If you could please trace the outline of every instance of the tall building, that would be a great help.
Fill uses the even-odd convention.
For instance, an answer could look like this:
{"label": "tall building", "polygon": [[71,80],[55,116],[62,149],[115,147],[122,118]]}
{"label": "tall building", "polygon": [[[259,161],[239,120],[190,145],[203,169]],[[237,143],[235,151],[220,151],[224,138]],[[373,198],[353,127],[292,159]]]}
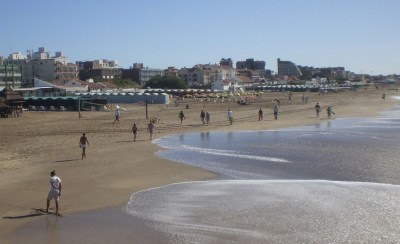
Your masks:
{"label": "tall building", "polygon": [[277,61],[278,67],[278,75],[281,76],[289,76],[298,77],[302,76],[302,73],[295,63],[288,61],[281,61],[278,57]]}
{"label": "tall building", "polygon": [[78,70],[77,65],[69,63],[67,57],[63,56],[62,52],[56,52],[55,56],[51,57],[50,53],[46,51],[44,47],[42,47],[38,49],[38,51],[33,53],[28,51],[28,55],[24,55],[20,53],[14,53],[9,55],[8,59],[4,61],[7,64],[19,66],[21,71],[21,81],[23,87],[30,87],[34,86],[34,78],[38,78],[52,83],[59,84],[63,84],[67,82],[72,79],[77,79],[78,75]]}
{"label": "tall building", "polygon": [[258,70],[265,70],[265,61],[256,61],[252,58],[248,58],[250,59],[246,59],[246,61],[237,61],[236,64],[236,69],[241,69]]}

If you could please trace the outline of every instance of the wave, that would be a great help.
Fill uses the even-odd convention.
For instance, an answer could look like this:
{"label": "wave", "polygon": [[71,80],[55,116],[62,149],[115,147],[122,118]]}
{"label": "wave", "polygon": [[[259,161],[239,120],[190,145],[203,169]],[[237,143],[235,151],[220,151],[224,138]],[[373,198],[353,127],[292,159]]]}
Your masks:
{"label": "wave", "polygon": [[253,155],[243,154],[241,152],[237,152],[232,150],[223,150],[204,148],[196,147],[185,145],[179,147],[180,149],[184,149],[188,151],[192,151],[200,153],[214,155],[225,156],[230,157],[247,159],[272,162],[286,163],[290,163],[291,162],[287,160],[282,158],[269,157]]}
{"label": "wave", "polygon": [[396,185],[361,182],[343,182],[319,180],[229,180],[221,181],[189,182],[169,185],[140,192],[133,195],[126,208],[128,213],[137,217],[148,220],[155,229],[169,235],[172,243],[221,243],[236,242],[240,243],[293,242],[383,242],[390,242],[400,239],[400,234],[397,227],[400,223],[400,214],[397,207],[400,196],[400,186]]}

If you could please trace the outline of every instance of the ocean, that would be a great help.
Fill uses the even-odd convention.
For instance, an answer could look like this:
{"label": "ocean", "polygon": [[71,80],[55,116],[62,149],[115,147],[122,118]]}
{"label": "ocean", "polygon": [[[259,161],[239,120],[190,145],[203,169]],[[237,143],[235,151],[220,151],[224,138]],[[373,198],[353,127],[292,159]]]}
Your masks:
{"label": "ocean", "polygon": [[[400,161],[400,106],[373,118],[350,118],[330,120],[321,120],[320,124],[276,130],[227,132],[223,131],[198,132],[171,136],[155,140],[163,149],[156,154],[160,157],[203,168],[219,174],[215,180],[179,183],[134,193],[124,208],[113,209],[74,214],[59,220],[37,221],[18,231],[18,243],[27,240],[31,242],[92,243],[355,243],[397,243],[400,239]],[[45,235],[50,228],[56,228],[55,236]]]}
{"label": "ocean", "polygon": [[295,243],[396,242],[400,241],[400,213],[398,205],[400,198],[400,149],[400,108],[396,108],[375,118],[348,118],[325,121],[319,124],[279,130],[228,132],[215,131],[177,135],[159,139],[155,142],[166,150],[158,151],[159,156],[219,173],[218,179],[210,181],[181,183],[144,191],[134,195],[127,206],[127,213],[150,222],[151,227],[167,236],[170,243]]}

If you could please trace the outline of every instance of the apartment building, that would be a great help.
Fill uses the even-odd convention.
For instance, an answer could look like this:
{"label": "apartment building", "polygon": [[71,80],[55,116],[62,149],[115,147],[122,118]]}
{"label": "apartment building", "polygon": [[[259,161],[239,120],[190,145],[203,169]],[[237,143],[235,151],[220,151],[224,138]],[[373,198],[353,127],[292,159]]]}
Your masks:
{"label": "apartment building", "polygon": [[290,61],[281,61],[278,57],[277,61],[278,69],[278,75],[281,76],[289,76],[298,77],[302,76],[302,73],[296,64]]}
{"label": "apartment building", "polygon": [[191,68],[183,68],[178,71],[178,78],[184,81],[187,86],[190,87],[202,86],[205,84],[204,77],[204,73],[202,69],[198,66],[195,66]]}
{"label": "apartment building", "polygon": [[265,70],[265,61],[256,61],[252,58],[248,58],[250,59],[246,59],[246,61],[237,61],[236,64],[236,69],[240,69],[257,70]]}
{"label": "apartment building", "polygon": [[0,61],[0,87],[7,87],[9,86],[13,88],[20,88],[21,86],[21,81],[22,77],[21,70],[21,66],[17,65],[9,64],[4,64],[6,63]]}
{"label": "apartment building", "polygon": [[205,86],[211,86],[213,82],[220,80],[224,80],[227,78],[231,78],[236,76],[236,70],[228,66],[222,66],[215,64],[199,64],[191,68],[183,68],[178,71],[178,77],[185,82],[186,85],[190,87]]}
{"label": "apartment building", "polygon": [[164,69],[164,75],[169,76],[174,76],[178,77],[178,71],[180,70],[174,67],[169,67],[166,69]]}
{"label": "apartment building", "polygon": [[231,58],[226,58],[228,59],[222,58],[220,61],[220,66],[233,68],[233,62]]}
{"label": "apartment building", "polygon": [[84,80],[93,79],[97,81],[102,80],[111,80],[122,77],[122,69],[116,61],[112,60],[100,59],[101,60],[85,61],[77,61],[76,64],[79,70],[79,79]]}
{"label": "apartment building", "polygon": [[[164,76],[165,72],[165,70],[156,68],[149,68],[144,66],[143,63],[134,63],[132,67],[129,69],[123,69],[122,72],[122,77],[125,79],[130,79],[136,82],[142,86],[143,86],[147,83],[146,82],[153,78],[157,76]],[[173,67],[170,67],[172,72],[173,68]]]}
{"label": "apartment building", "polygon": [[47,52],[44,47],[40,47],[37,52],[28,51],[28,55],[24,55],[18,52],[9,55],[9,57],[3,62],[9,65],[14,65],[20,68],[21,76],[21,83],[22,87],[34,87],[34,78],[36,78],[47,81],[54,84],[63,84],[68,81],[72,79],[76,79],[78,76],[78,70],[77,65],[68,63],[68,58],[64,56],[62,52],[56,52],[54,57],[48,52]]}

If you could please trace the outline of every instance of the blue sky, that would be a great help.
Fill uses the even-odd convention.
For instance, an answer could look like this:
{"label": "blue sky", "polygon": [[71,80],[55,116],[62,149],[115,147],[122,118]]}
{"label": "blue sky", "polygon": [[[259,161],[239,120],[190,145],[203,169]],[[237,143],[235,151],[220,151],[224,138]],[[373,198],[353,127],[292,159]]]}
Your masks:
{"label": "blue sky", "polygon": [[122,67],[127,68],[137,61],[151,68],[164,68],[168,66],[183,67],[191,67],[199,63],[219,63],[221,58],[232,58],[234,62],[248,58],[266,61],[266,68],[276,71],[276,59],[289,60],[299,65],[319,67],[343,66],[348,70],[358,73],[381,74],[400,74],[400,0],[248,0],[244,1],[228,0],[119,0],[110,1],[100,0],[72,0],[68,1],[46,0],[29,1],[25,0],[0,0],[0,7],[2,19],[0,41],[0,56],[6,57],[13,52],[25,53],[28,48],[36,51],[38,47],[44,47],[50,52],[62,51],[71,61],[102,59],[116,60]]}

